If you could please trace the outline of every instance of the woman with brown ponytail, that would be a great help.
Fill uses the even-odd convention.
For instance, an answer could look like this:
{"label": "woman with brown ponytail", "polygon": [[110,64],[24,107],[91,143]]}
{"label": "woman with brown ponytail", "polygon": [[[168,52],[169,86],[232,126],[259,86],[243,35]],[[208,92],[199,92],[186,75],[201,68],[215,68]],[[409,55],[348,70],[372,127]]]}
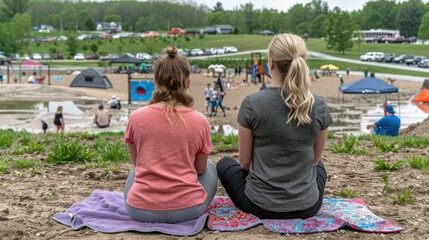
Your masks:
{"label": "woman with brown ponytail", "polygon": [[217,175],[214,163],[208,159],[208,155],[212,148],[210,126],[205,116],[191,108],[193,104],[193,98],[187,91],[190,85],[190,67],[188,61],[178,54],[178,50],[174,47],[168,47],[165,53],[155,62],[155,78],[154,82],[156,87],[149,105],[135,111],[131,114],[125,134],[124,142],[128,144],[130,155],[134,166],[126,182],[124,195],[128,212],[133,219],[144,222],[176,223],[198,218],[204,213],[214,197],[217,187]]}
{"label": "woman with brown ponytail", "polygon": [[217,171],[220,179],[226,191],[236,206],[245,212],[250,213],[262,219],[276,219],[307,218],[315,215],[321,207],[323,200],[323,194],[327,176],[321,159],[323,150],[327,139],[328,128],[333,122],[327,106],[323,99],[310,93],[310,86],[309,69],[306,62],[307,52],[305,42],[301,37],[291,34],[282,34],[274,37],[269,45],[268,64],[272,79],[272,86],[247,96],[242,102],[238,116],[239,130],[239,161],[225,156],[217,165]]}

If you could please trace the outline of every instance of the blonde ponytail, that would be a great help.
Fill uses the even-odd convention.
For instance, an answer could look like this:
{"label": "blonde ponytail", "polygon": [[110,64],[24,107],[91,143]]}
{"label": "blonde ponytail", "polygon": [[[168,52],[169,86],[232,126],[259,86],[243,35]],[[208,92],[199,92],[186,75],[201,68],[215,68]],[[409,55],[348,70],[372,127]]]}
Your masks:
{"label": "blonde ponytail", "polygon": [[282,34],[274,37],[269,46],[269,54],[278,68],[284,80],[282,90],[282,96],[286,105],[289,109],[289,113],[287,117],[287,121],[288,125],[292,120],[297,120],[297,126],[311,123],[310,112],[314,103],[314,97],[309,90],[310,86],[309,68],[305,59],[307,54],[305,43],[301,37],[291,34]]}

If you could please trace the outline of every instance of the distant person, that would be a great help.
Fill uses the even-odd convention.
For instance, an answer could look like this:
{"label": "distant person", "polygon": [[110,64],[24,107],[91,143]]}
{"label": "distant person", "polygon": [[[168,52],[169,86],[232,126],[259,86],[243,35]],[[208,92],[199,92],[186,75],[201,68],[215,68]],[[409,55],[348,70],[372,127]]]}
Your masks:
{"label": "distant person", "polygon": [[43,133],[46,134],[47,133],[48,125],[45,121],[41,120]]}
{"label": "distant person", "polygon": [[183,222],[196,219],[205,214],[209,205],[213,200],[217,187],[217,178],[215,164],[207,158],[212,148],[210,125],[206,117],[192,108],[194,99],[188,92],[190,85],[190,68],[188,60],[178,53],[177,47],[167,47],[166,52],[155,63],[154,81],[156,86],[149,104],[131,113],[123,140],[128,146],[133,166],[125,184],[124,191],[125,206],[130,217],[140,222],[173,223]]}
{"label": "distant person", "polygon": [[373,71],[370,72],[370,77],[373,78],[375,78],[375,72]]}
{"label": "distant person", "polygon": [[349,66],[347,66],[346,70],[346,74],[347,78],[349,78],[350,70],[351,70]]}
{"label": "distant person", "polygon": [[32,72],[34,73],[28,77],[28,83],[39,83],[36,79],[37,72],[36,74],[36,72]]}
{"label": "distant person", "polygon": [[63,108],[62,106],[58,106],[57,110],[54,117],[54,121],[53,122],[56,127],[56,132],[57,134],[60,130],[62,134],[63,133],[64,133],[65,124],[63,116]]}
{"label": "distant person", "polygon": [[400,135],[399,134],[400,122],[400,118],[393,114],[396,114],[392,105],[387,105],[385,108],[387,112],[387,115],[383,117],[379,120],[373,124],[371,124],[367,125],[367,129],[369,129],[377,135],[396,136]]}
{"label": "distant person", "polygon": [[111,101],[111,108],[115,109],[119,109],[120,111],[121,107],[121,103],[119,99],[114,95],[113,94]]}
{"label": "distant person", "polygon": [[217,114],[219,103],[219,88],[216,84],[215,86],[211,93],[210,97],[210,101],[211,111],[209,115],[210,116],[216,116]]}
{"label": "distant person", "polygon": [[112,115],[108,113],[108,111],[103,108],[105,107],[101,104],[100,106],[99,104],[98,110],[95,112],[93,122],[100,128],[104,128],[109,127],[111,120]]}
{"label": "distant person", "polygon": [[140,67],[140,73],[147,73],[147,64],[144,62],[141,63],[139,69]]}
{"label": "distant person", "polygon": [[206,115],[210,115],[211,113],[211,108],[210,99],[213,89],[211,88],[211,84],[209,83],[207,83],[207,85],[203,92],[205,99],[205,105],[206,111]]}
{"label": "distant person", "polygon": [[328,133],[328,128],[333,122],[327,105],[323,98],[310,92],[311,81],[309,77],[309,70],[306,60],[308,55],[305,41],[299,36],[291,34],[282,34],[274,36],[268,47],[268,64],[272,79],[271,87],[248,95],[242,102],[237,118],[238,126],[239,150],[238,161],[230,157],[224,157],[217,164],[217,169],[220,180],[231,200],[240,210],[263,219],[277,219],[306,218],[314,216],[322,207],[324,190],[327,176],[324,166],[321,160]]}
{"label": "distant person", "polygon": [[344,80],[342,75],[339,75],[339,79],[340,85],[341,87],[344,83]]}
{"label": "distant person", "polygon": [[364,78],[367,78],[368,76],[368,72],[369,72],[367,68],[365,66],[364,73]]}
{"label": "distant person", "polygon": [[238,66],[238,72],[239,78],[241,76],[242,68],[241,66]]}

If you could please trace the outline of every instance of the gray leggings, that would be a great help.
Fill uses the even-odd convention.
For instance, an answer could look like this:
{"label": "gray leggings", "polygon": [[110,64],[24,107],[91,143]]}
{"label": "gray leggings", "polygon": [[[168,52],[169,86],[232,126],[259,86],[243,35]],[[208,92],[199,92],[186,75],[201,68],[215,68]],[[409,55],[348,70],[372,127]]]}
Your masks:
{"label": "gray leggings", "polygon": [[[127,211],[132,218],[138,221],[145,222],[171,223],[184,222],[189,220],[196,219],[204,214],[215,195],[217,188],[217,177],[216,166],[211,160],[207,160],[206,170],[204,174],[198,176],[198,180],[201,184],[205,190],[207,194],[207,199],[203,203],[187,208],[182,209],[161,211],[162,210],[147,210],[135,208],[126,204]],[[124,191],[124,199],[126,200],[129,191],[134,181],[135,176],[135,172],[134,167],[130,173],[125,184]]]}

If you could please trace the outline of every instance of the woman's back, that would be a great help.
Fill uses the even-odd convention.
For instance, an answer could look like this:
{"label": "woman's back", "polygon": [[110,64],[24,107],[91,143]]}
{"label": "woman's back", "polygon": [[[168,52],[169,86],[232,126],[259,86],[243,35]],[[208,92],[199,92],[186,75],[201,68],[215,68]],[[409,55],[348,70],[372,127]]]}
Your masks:
{"label": "woman's back", "polygon": [[[133,207],[155,210],[165,210],[181,208],[192,206],[203,202],[206,198],[206,194],[202,186],[197,180],[197,173],[195,167],[195,155],[200,152],[208,154],[211,148],[210,133],[210,128],[207,119],[201,114],[190,108],[181,108],[179,109],[182,120],[177,120],[172,126],[165,116],[164,107],[157,105],[150,105],[141,109],[137,110],[131,115],[125,139],[135,144],[137,149],[136,170],[136,176],[135,183],[129,192],[127,202]],[[144,194],[150,192],[151,194]]]}
{"label": "woman's back", "polygon": [[318,194],[315,182],[315,171],[313,163],[314,157],[314,142],[320,130],[326,128],[326,124],[330,124],[327,113],[327,108],[322,98],[315,96],[315,103],[310,114],[312,120],[311,124],[297,126],[296,120],[288,124],[286,117],[289,112],[289,108],[285,106],[279,88],[268,88],[250,95],[243,101],[241,110],[238,116],[238,122],[241,126],[252,129],[253,135],[253,159],[250,166],[250,172],[247,178],[246,189],[246,195],[256,204],[262,206],[271,211],[292,211],[293,209],[310,207],[317,200]]}

